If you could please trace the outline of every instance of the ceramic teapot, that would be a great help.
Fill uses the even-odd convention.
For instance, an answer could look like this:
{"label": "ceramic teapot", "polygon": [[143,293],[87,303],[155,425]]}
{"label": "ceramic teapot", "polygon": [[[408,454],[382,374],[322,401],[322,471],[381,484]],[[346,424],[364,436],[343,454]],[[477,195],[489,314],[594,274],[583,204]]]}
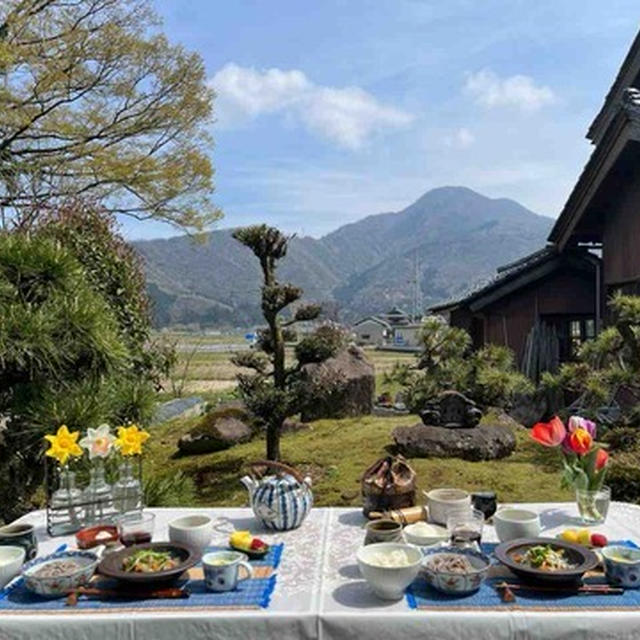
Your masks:
{"label": "ceramic teapot", "polygon": [[[256,517],[265,528],[282,531],[298,528],[310,510],[313,503],[313,495],[310,488],[312,479],[303,476],[296,470],[282,463],[269,461],[259,461],[251,465],[252,475],[244,476],[241,481],[248,491],[252,508]],[[258,467],[276,471],[262,477],[256,477]]]}

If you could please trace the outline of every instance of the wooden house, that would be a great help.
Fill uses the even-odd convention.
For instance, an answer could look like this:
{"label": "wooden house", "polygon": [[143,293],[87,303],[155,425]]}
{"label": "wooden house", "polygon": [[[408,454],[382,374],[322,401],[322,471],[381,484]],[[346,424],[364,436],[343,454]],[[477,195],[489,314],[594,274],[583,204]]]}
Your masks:
{"label": "wooden house", "polygon": [[551,330],[557,341],[558,360],[568,360],[573,358],[581,342],[595,335],[597,318],[596,289],[599,267],[599,258],[585,251],[569,251],[561,254],[551,245],[514,263],[501,267],[495,278],[459,299],[432,307],[431,312],[447,317],[450,324],[464,329],[470,334],[475,348],[491,343],[510,347],[522,361],[529,335],[536,324],[543,324]]}
{"label": "wooden house", "polygon": [[540,326],[550,327],[552,335],[556,337],[559,360],[571,359],[581,341],[595,335],[606,318],[606,301],[616,291],[640,295],[640,32],[636,37],[599,112],[588,130],[587,137],[594,145],[594,149],[549,236],[547,247],[517,262],[502,268],[491,282],[459,300],[433,307],[431,311],[448,315],[451,324],[468,330],[476,347],[489,342],[510,346],[521,359],[527,351],[527,338]]}

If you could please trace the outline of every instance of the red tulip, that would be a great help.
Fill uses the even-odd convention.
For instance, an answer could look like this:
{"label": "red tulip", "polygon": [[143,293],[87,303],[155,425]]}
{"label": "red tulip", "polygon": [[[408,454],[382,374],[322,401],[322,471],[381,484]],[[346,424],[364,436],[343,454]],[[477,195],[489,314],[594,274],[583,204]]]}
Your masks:
{"label": "red tulip", "polygon": [[585,455],[591,448],[593,440],[589,432],[584,429],[578,429],[569,435],[568,444],[571,450],[578,455]]}
{"label": "red tulip", "polygon": [[556,416],[546,423],[538,423],[534,425],[531,431],[532,438],[544,446],[553,447],[560,445],[564,439],[566,434],[566,428],[560,419]]}
{"label": "red tulip", "polygon": [[608,452],[604,449],[601,448],[597,450],[595,465],[595,469],[599,471],[607,465],[609,457]]}

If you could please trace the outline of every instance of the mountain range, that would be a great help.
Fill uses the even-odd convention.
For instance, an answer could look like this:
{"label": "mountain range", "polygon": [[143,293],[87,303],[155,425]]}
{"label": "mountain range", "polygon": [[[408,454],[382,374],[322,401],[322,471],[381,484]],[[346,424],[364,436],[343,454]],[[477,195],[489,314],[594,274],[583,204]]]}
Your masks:
{"label": "mountain range", "polygon": [[[395,304],[411,311],[417,297],[422,308],[460,294],[492,275],[497,267],[543,247],[552,223],[551,218],[536,214],[513,200],[489,198],[465,187],[441,187],[429,191],[400,212],[380,213],[343,226],[320,238],[294,237],[279,272],[279,280],[292,282],[305,290],[305,299],[322,302],[342,321],[349,322],[361,316],[386,311]],[[232,238],[232,229],[209,232],[202,243],[185,236],[134,242],[145,263],[148,289],[154,303],[157,326],[195,323],[205,326],[249,327],[259,322],[260,275],[257,261],[251,252]],[[419,283],[419,296],[415,292],[416,279]]]}

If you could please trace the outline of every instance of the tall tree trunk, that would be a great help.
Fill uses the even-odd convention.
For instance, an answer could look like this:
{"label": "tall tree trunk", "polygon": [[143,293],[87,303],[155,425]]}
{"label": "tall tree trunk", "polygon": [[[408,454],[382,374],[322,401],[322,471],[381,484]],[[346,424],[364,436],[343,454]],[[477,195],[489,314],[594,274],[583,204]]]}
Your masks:
{"label": "tall tree trunk", "polygon": [[280,447],[281,425],[282,424],[270,422],[267,427],[266,444],[267,452],[266,450],[267,459],[271,461],[280,461]]}

